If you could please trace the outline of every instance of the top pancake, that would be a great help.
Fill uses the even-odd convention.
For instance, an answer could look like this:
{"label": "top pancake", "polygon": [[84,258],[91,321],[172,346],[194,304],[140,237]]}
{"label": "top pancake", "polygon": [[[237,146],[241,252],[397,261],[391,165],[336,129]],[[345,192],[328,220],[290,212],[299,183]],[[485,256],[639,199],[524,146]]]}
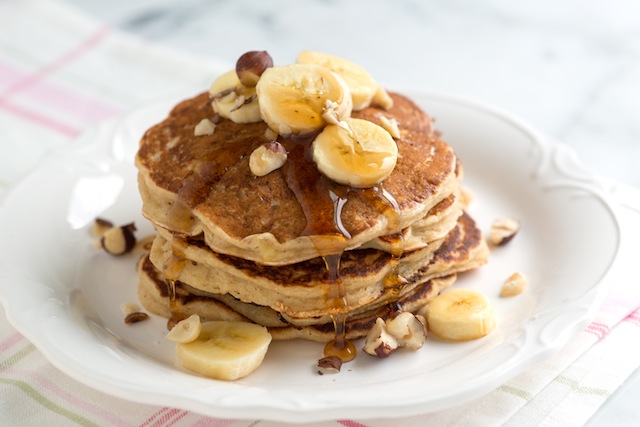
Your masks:
{"label": "top pancake", "polygon": [[[366,189],[355,189],[332,183],[318,172],[314,163],[307,160],[310,140],[295,140],[278,137],[289,153],[288,159],[284,166],[262,177],[256,177],[251,172],[248,163],[250,152],[270,139],[265,135],[266,123],[238,124],[221,119],[212,135],[194,136],[194,127],[203,119],[213,117],[208,94],[203,93],[176,106],[165,120],[148,130],[142,138],[136,160],[139,171],[139,186],[143,201],[143,214],[158,227],[191,236],[203,234],[207,245],[215,251],[244,258],[268,265],[283,265],[318,257],[317,241],[308,235],[346,235],[344,245],[348,249],[353,249],[375,238],[399,232],[427,215],[428,211],[459,189],[460,170],[451,146],[433,136],[431,118],[405,97],[393,93],[394,106],[388,111],[372,107],[353,113],[352,117],[366,119],[379,124],[381,116],[397,119],[401,137],[396,139],[399,155],[395,170],[381,185]],[[335,226],[334,210],[336,198],[346,200],[339,215],[340,231]],[[323,212],[331,218],[317,218]],[[310,217],[318,219],[317,223],[311,223]]]}

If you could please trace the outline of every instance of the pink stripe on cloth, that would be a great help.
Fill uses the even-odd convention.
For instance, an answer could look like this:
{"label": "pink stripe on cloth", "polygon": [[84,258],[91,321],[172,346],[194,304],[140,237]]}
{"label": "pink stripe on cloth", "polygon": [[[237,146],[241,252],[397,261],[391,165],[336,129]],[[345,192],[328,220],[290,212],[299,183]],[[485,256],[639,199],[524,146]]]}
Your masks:
{"label": "pink stripe on cloth", "polygon": [[7,350],[25,338],[19,333],[17,332],[12,335],[0,343],[0,353],[5,351]]}
{"label": "pink stripe on cloth", "polygon": [[121,112],[120,108],[104,103],[99,100],[87,97],[70,89],[65,88],[44,81],[39,84],[32,87],[23,92],[21,95],[34,99],[39,103],[47,105],[70,114],[87,122],[94,122],[113,117]]}
{"label": "pink stripe on cloth", "polygon": [[610,327],[602,323],[594,322],[593,322],[587,326],[584,330],[586,332],[596,335],[596,337],[600,340],[606,336],[610,331]]}
{"label": "pink stripe on cloth", "polygon": [[0,96],[0,100],[4,100],[19,92],[23,91],[41,81],[45,76],[66,65],[87,52],[97,45],[108,33],[108,28],[102,27],[95,32],[82,42],[74,47],[70,50],[38,70],[34,73],[18,81],[6,89]]}
{"label": "pink stripe on cloth", "polygon": [[164,407],[155,413],[142,423],[139,427],[153,427],[170,426],[174,424],[178,421],[185,416],[189,414],[189,412],[175,408]]}
{"label": "pink stripe on cloth", "polygon": [[97,416],[108,422],[111,426],[131,426],[133,424],[126,421],[115,416],[110,412],[94,405],[76,396],[69,393],[51,381],[43,375],[36,372],[10,367],[3,372],[9,374],[13,373],[18,375],[20,379],[29,378],[45,389],[53,393],[59,398],[75,406],[83,411]]}
{"label": "pink stripe on cloth", "polygon": [[[43,80],[26,89],[20,94],[36,101],[41,104],[49,105],[53,107],[57,110],[62,110],[86,121],[97,121],[112,117],[122,111],[117,107],[77,92],[72,88],[68,88]],[[29,76],[26,72],[6,62],[0,60],[0,84],[4,76],[8,76],[9,79],[16,80],[28,80]]]}
{"label": "pink stripe on cloth", "polygon": [[69,137],[76,137],[80,132],[80,130],[63,123],[54,119],[15,105],[0,100],[0,109],[4,110],[23,119],[36,123],[36,124],[50,129]]}
{"label": "pink stripe on cloth", "polygon": [[176,422],[181,418],[188,414],[188,412],[175,408],[171,409],[165,407],[150,419],[153,419],[157,415],[164,412],[153,424],[142,424],[144,425],[148,425],[151,427],[155,427],[168,426],[172,425]]}
{"label": "pink stripe on cloth", "polygon": [[338,423],[343,425],[347,427],[367,427],[366,425],[352,420],[337,420]]}
{"label": "pink stripe on cloth", "polygon": [[169,411],[171,409],[167,407],[163,407],[158,411],[145,420],[142,424],[139,425],[139,427],[145,427],[149,426],[151,422],[152,422],[159,416],[165,412]]}

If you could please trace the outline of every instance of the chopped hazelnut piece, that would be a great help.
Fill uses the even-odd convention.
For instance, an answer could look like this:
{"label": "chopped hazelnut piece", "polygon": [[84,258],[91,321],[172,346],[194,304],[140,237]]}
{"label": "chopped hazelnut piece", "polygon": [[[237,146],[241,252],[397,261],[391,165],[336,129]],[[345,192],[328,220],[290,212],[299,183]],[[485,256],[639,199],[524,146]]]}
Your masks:
{"label": "chopped hazelnut piece", "polygon": [[118,227],[112,227],[104,233],[100,241],[102,248],[108,253],[116,256],[125,254],[131,251],[134,247],[136,243],[136,239],[133,233],[137,230],[133,222],[126,225]]}
{"label": "chopped hazelnut piece", "polygon": [[367,354],[381,358],[386,358],[398,348],[398,342],[392,335],[387,332],[385,322],[382,318],[377,318],[376,322],[367,335],[363,349]]}
{"label": "chopped hazelnut piece", "polygon": [[194,131],[194,136],[212,135],[214,133],[215,129],[215,125],[211,120],[204,118],[206,119],[203,119],[195,126]]}
{"label": "chopped hazelnut piece", "polygon": [[391,136],[395,139],[401,138],[400,132],[396,118],[389,118],[380,114],[379,118],[381,127],[388,131]]}
{"label": "chopped hazelnut piece", "polygon": [[252,153],[249,160],[249,165],[252,173],[257,176],[264,176],[273,171],[281,167],[285,162],[287,158],[287,154],[285,148],[280,143],[273,141],[264,144],[255,149]]}
{"label": "chopped hazelnut piece", "polygon": [[149,318],[148,314],[143,312],[134,312],[127,315],[126,314],[125,321],[124,319],[125,324],[130,324],[137,323],[141,321],[143,321]]}
{"label": "chopped hazelnut piece", "polygon": [[517,272],[508,277],[507,280],[503,283],[500,294],[501,297],[509,297],[518,295],[522,293],[528,286],[528,282],[525,276],[521,272]]}
{"label": "chopped hazelnut piece", "polygon": [[317,372],[321,375],[326,374],[336,373],[340,372],[343,361],[337,356],[334,355],[330,356],[324,357],[318,360],[317,366],[318,370]]}
{"label": "chopped hazelnut piece", "polygon": [[387,332],[396,338],[399,347],[405,347],[416,350],[422,347],[427,337],[426,320],[422,321],[419,317],[425,318],[422,316],[417,316],[412,313],[407,311],[399,312],[387,319],[385,325]]}
{"label": "chopped hazelnut piece", "polygon": [[515,219],[504,217],[506,218],[500,218],[494,221],[491,227],[489,237],[489,241],[492,245],[501,246],[511,241],[520,229],[520,223]]}

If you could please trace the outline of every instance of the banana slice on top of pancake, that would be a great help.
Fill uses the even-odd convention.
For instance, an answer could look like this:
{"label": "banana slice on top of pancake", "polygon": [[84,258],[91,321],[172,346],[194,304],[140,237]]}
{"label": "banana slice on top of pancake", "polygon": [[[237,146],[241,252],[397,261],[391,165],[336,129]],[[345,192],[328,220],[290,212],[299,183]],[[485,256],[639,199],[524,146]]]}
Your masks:
{"label": "banana slice on top of pancake", "polygon": [[293,64],[268,68],[262,75],[256,86],[257,95],[263,119],[272,130],[281,135],[306,135],[311,134],[323,128],[326,122],[322,115],[329,104],[339,121],[350,116],[352,109],[352,98],[348,87],[342,78],[325,67],[314,64]]}
{"label": "banana slice on top of pancake", "polygon": [[370,187],[380,182],[390,175],[396,165],[398,154],[397,144],[387,130],[373,123],[362,119],[349,118],[337,124],[328,124],[312,143],[312,151],[313,159],[321,173],[336,182],[354,187]]}
{"label": "banana slice on top of pancake", "polygon": [[373,103],[377,104],[386,109],[390,108],[394,104],[392,100],[386,92],[363,67],[341,57],[320,52],[314,51],[302,51],[297,58],[297,63],[304,64],[317,64],[325,67],[329,69],[342,77],[351,91],[353,103],[353,110],[358,111],[368,107]]}
{"label": "banana slice on top of pancake", "polygon": [[235,70],[230,70],[219,77],[213,82],[209,90],[210,95],[213,108],[220,116],[231,120],[236,123],[253,123],[260,122],[262,119],[256,93],[256,88],[243,85],[240,80]]}

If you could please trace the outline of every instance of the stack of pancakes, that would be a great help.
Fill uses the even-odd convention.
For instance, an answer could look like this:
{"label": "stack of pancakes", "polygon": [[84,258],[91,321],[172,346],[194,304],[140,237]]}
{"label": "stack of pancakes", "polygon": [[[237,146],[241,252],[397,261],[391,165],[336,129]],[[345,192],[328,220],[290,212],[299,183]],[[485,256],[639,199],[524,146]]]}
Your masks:
{"label": "stack of pancakes", "polygon": [[[370,188],[357,189],[337,184],[322,176],[309,158],[309,139],[277,136],[289,155],[284,166],[262,177],[253,176],[249,166],[249,155],[272,138],[264,122],[241,124],[213,116],[208,92],[178,104],[166,119],[148,130],[142,138],[136,160],[144,214],[158,230],[150,251],[139,263],[139,300],[151,312],[176,320],[195,313],[205,320],[248,320],[267,327],[275,339],[301,338],[325,342],[334,339],[333,317],[337,310],[346,317],[346,338],[364,337],[378,317],[385,318],[398,309],[416,312],[456,279],[456,274],[485,264],[488,251],[483,238],[472,218],[465,212],[461,196],[462,167],[451,147],[434,133],[432,119],[409,99],[392,93],[393,107],[387,110],[371,106],[351,115],[380,124],[381,118],[396,119],[401,136],[396,139],[399,154],[395,169],[382,183]],[[217,122],[213,134],[194,136],[194,127],[205,118]],[[328,260],[329,247],[340,248],[338,259]],[[336,307],[333,286],[338,286],[341,303]]]}

